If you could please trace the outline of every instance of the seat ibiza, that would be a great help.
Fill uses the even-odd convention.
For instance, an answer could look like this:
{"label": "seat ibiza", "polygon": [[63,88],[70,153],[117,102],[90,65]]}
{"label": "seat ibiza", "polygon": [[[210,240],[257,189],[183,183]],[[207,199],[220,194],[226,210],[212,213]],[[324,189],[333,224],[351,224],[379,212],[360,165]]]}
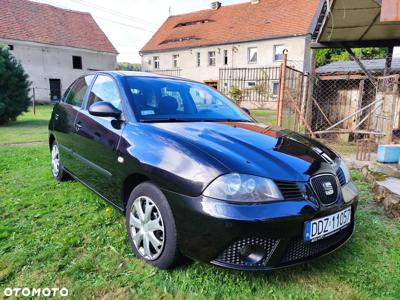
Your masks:
{"label": "seat ibiza", "polygon": [[358,192],[342,159],[333,151],[316,141],[294,132],[258,123],[249,114],[212,88],[189,80],[146,73],[110,71],[94,73],[77,79],[68,89],[60,102],[54,106],[49,126],[49,143],[51,154],[51,170],[54,178],[61,181],[73,177],[125,215],[128,237],[133,250],[138,257],[159,268],[172,268],[183,256],[228,268],[243,270],[270,270],[297,264],[330,253],[344,244],[352,236]]}

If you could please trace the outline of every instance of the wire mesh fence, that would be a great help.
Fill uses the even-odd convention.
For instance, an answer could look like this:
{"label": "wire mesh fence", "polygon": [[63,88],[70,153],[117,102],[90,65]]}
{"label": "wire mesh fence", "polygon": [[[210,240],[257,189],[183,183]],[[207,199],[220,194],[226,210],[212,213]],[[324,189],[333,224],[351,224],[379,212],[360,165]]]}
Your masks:
{"label": "wire mesh fence", "polygon": [[316,69],[316,76],[310,76],[287,66],[282,74],[283,86],[281,92],[281,109],[281,125],[286,128],[305,133],[317,138],[339,143],[368,139],[377,143],[391,141],[393,131],[400,127],[399,113],[400,105],[399,87],[400,59],[392,58],[372,59],[363,56],[360,62],[362,66],[355,60],[351,59],[346,61],[334,62],[329,63]]}
{"label": "wire mesh fence", "polygon": [[308,77],[302,72],[290,67],[282,68],[281,77],[281,85],[280,94],[282,100],[278,109],[278,125],[299,132],[303,132],[305,128],[305,103]]}

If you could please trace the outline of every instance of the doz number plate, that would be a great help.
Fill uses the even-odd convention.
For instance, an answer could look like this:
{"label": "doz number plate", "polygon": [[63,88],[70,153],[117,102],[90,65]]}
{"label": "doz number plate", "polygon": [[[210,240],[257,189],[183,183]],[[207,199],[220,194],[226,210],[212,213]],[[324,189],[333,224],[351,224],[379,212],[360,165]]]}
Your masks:
{"label": "doz number plate", "polygon": [[348,225],[351,221],[351,206],[345,209],[334,214],[317,219],[305,222],[305,233],[304,237],[305,241],[315,241],[326,237],[335,233],[339,231]]}

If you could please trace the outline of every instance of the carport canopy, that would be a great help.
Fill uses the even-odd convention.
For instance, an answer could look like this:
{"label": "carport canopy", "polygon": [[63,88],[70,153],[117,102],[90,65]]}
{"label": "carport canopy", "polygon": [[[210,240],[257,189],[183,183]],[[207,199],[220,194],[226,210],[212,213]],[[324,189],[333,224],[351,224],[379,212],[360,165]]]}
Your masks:
{"label": "carport canopy", "polygon": [[400,0],[321,0],[321,4],[319,13],[316,17],[314,24],[314,29],[312,48],[350,48],[373,47],[391,47],[400,45]]}

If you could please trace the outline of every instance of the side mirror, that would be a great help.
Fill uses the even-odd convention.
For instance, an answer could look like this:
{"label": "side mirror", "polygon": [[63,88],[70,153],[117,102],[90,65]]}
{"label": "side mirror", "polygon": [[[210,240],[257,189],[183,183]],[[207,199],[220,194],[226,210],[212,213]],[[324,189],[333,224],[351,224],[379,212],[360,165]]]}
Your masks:
{"label": "side mirror", "polygon": [[246,112],[250,117],[251,115],[251,114],[250,110],[244,107],[241,107],[242,110]]}
{"label": "side mirror", "polygon": [[118,119],[121,115],[122,112],[109,102],[100,101],[95,103],[90,106],[88,110],[90,114],[94,116],[105,117],[112,117]]}

